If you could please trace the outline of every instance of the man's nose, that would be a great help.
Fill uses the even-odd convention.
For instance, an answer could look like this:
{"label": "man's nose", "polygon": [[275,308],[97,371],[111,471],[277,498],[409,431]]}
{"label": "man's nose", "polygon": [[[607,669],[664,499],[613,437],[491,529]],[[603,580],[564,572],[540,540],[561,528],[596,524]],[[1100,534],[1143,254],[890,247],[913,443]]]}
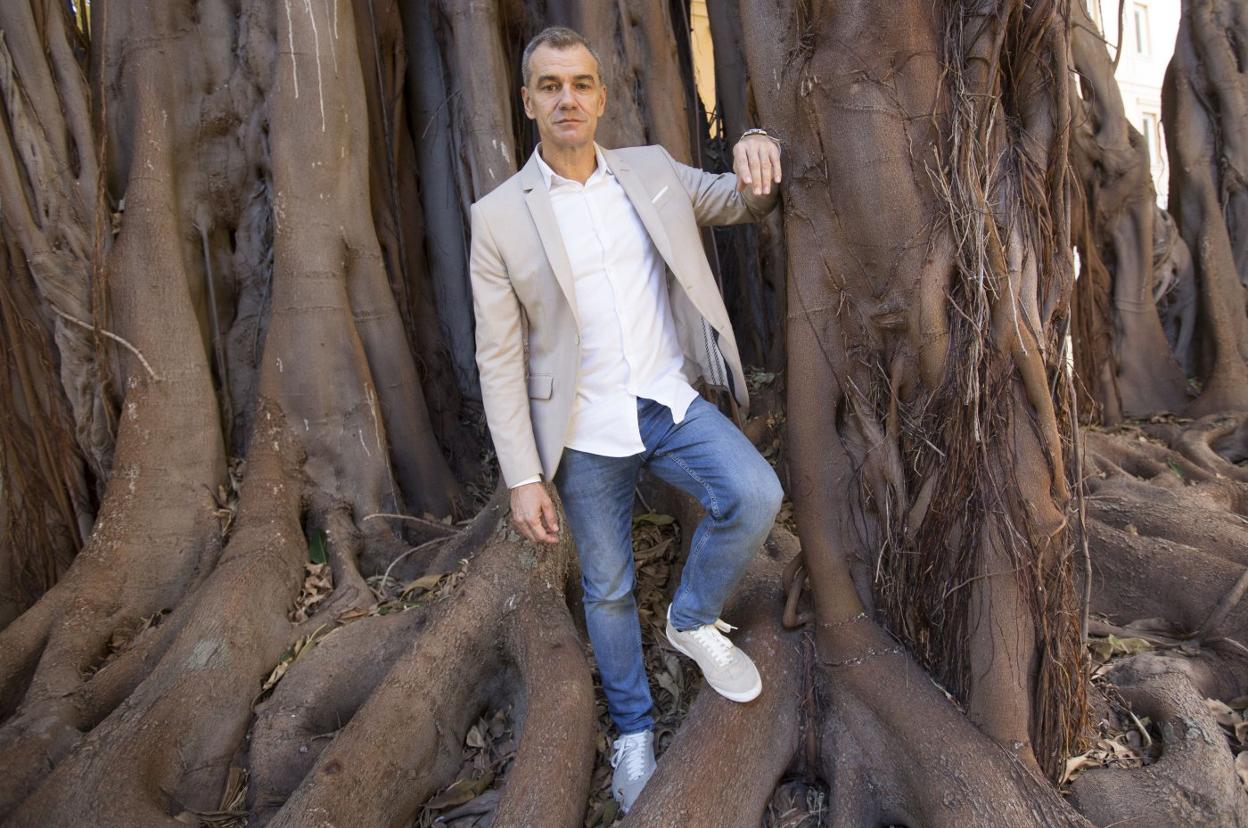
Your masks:
{"label": "man's nose", "polygon": [[574,108],[576,104],[575,97],[572,93],[571,87],[565,86],[561,91],[558,101],[558,105],[560,109]]}

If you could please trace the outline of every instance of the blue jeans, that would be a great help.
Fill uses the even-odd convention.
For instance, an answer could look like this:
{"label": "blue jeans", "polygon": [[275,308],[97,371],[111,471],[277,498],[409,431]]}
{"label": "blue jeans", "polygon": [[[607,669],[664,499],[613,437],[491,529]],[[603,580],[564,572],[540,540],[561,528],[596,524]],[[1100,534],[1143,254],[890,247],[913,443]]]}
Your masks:
{"label": "blue jeans", "polygon": [[670,409],[652,400],[638,399],[638,416],[644,452],[627,457],[607,457],[565,448],[555,481],[580,558],[587,626],[612,718],[622,735],[652,728],[651,697],[642,656],[640,625],[634,593],[634,565],[631,538],[634,491],[639,470],[645,465],[657,477],[699,499],[707,514],[693,533],[689,554],[669,612],[673,626],[682,630],[713,622],[745,572],[749,559],[764,541],[778,511],[783,493],[774,471],[742,433],[712,405],[700,397],[692,402],[681,424],[674,424]]}

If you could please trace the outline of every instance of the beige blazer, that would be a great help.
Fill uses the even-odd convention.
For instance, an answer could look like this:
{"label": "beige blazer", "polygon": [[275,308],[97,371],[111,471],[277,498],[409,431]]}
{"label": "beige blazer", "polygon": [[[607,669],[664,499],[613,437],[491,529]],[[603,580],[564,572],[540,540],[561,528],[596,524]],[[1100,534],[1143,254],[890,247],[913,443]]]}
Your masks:
{"label": "beige blazer", "polygon": [[[485,412],[504,479],[509,485],[540,473],[552,481],[561,457],[573,407],[580,364],[580,339],[573,276],[536,156],[531,156],[525,167],[471,207],[470,273],[476,321],[476,357]],[[737,192],[735,174],[712,174],[678,163],[659,145],[603,151],[608,164],[626,193],[667,266],[670,307],[685,361],[683,372],[687,380],[729,389],[743,410],[748,406],[748,395],[737,346],[729,319],[704,251],[698,226],[739,223],[763,218],[776,204],[776,188],[766,197]]]}

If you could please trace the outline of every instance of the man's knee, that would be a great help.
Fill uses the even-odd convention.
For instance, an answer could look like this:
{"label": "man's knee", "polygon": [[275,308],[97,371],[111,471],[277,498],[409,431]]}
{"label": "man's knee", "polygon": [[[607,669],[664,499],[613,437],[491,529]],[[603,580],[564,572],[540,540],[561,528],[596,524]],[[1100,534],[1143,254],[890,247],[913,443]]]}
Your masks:
{"label": "man's knee", "polygon": [[738,515],[739,519],[767,527],[771,525],[779,511],[784,492],[774,470],[760,458],[759,467],[737,478],[730,495],[732,501],[730,511]]}

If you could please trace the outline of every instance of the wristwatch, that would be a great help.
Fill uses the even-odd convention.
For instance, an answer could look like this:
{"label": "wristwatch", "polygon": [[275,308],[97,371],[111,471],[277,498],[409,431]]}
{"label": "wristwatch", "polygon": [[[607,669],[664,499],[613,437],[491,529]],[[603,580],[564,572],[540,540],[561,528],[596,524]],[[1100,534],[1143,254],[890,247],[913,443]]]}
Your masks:
{"label": "wristwatch", "polygon": [[770,139],[776,146],[778,151],[782,152],[782,145],[779,139],[774,136],[769,134],[765,129],[759,128],[751,128],[744,131],[740,136],[739,141],[750,135],[761,135]]}

